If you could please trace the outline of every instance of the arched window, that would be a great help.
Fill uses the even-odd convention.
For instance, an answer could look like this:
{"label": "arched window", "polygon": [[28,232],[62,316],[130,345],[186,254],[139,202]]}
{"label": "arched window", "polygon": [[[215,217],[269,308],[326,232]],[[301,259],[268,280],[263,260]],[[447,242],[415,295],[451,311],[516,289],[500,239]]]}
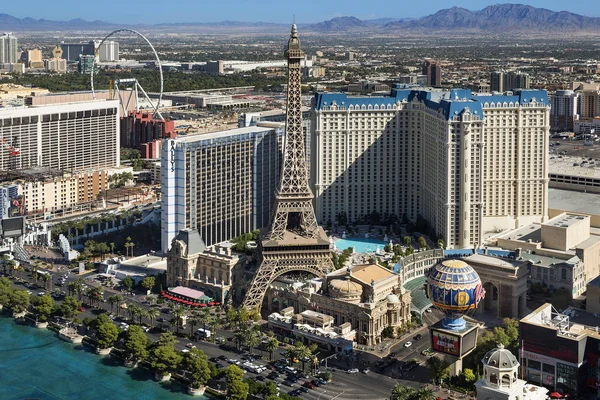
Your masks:
{"label": "arched window", "polygon": [[509,374],[505,374],[503,375],[502,376],[502,385],[510,386],[511,381],[510,376]]}
{"label": "arched window", "polygon": [[491,374],[489,379],[490,383],[497,384],[498,384],[498,377],[496,373],[493,373]]}

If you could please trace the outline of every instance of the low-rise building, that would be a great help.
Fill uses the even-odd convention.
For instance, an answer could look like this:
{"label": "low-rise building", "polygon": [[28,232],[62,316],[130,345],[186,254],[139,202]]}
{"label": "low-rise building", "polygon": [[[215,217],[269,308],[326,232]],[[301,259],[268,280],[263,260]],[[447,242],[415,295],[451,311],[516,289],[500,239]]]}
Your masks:
{"label": "low-rise building", "polygon": [[353,349],[356,331],[351,328],[351,324],[347,322],[335,327],[333,317],[322,313],[310,310],[306,310],[298,314],[294,314],[294,307],[288,307],[280,312],[275,312],[269,315],[268,320],[269,327],[275,330],[283,330],[291,333],[294,337],[308,345],[315,343],[324,348],[335,351],[345,351]]}
{"label": "low-rise building", "polygon": [[600,314],[600,276],[587,283],[586,289],[587,287],[586,294],[586,310],[591,313],[596,314]]}
{"label": "low-rise building", "polygon": [[519,321],[520,338],[521,342],[520,359],[523,370],[522,374],[528,382],[546,387],[551,391],[557,391],[563,395],[576,398],[582,398],[587,394],[593,394],[598,398],[600,394],[599,360],[600,356],[600,335],[597,327],[571,322],[569,316],[556,311],[551,304],[546,303]]}
{"label": "low-rise building", "polygon": [[403,327],[411,318],[410,310],[411,300],[410,294],[402,288],[401,280],[399,275],[377,264],[357,265],[331,272],[322,279],[316,279],[306,283],[294,282],[287,285],[275,284],[267,291],[266,298],[267,304],[266,309],[272,313],[291,306],[298,313],[309,310],[332,317],[332,325],[340,328],[340,334],[349,336],[351,331],[356,331],[354,341],[359,344],[374,345],[381,342],[383,330],[389,326],[394,328]]}
{"label": "low-rise building", "polygon": [[241,288],[244,283],[244,269],[247,259],[245,255],[232,252],[231,247],[222,245],[206,246],[196,229],[182,229],[173,240],[171,248],[167,255],[167,286],[185,286],[203,291],[209,296],[219,302],[224,303],[242,295]]}
{"label": "low-rise building", "polygon": [[563,213],[541,224],[531,224],[509,232],[497,238],[497,245],[503,249],[517,250],[517,260],[524,260],[529,262],[530,268],[530,279],[532,283],[546,284],[550,288],[564,288],[570,291],[573,297],[580,296],[586,289],[586,284],[600,274],[600,236],[591,235],[590,222],[590,216],[567,213]]}

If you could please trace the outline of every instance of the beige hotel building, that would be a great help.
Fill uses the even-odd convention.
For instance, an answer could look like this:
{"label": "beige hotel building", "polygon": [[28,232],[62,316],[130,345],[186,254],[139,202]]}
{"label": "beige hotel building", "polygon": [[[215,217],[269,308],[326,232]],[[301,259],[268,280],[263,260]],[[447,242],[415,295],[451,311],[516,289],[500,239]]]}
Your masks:
{"label": "beige hotel building", "polygon": [[314,194],[317,218],[320,223],[335,222],[339,213],[345,213],[351,223],[375,211],[381,216],[392,214],[414,221],[420,215],[427,220],[450,248],[465,248],[480,245],[485,234],[547,220],[547,162],[550,107],[547,92],[538,90],[523,90],[503,95],[475,95],[469,90],[438,91],[434,90],[406,90],[395,84],[389,97],[349,97],[345,94],[322,93],[315,95],[311,126],[311,183]]}

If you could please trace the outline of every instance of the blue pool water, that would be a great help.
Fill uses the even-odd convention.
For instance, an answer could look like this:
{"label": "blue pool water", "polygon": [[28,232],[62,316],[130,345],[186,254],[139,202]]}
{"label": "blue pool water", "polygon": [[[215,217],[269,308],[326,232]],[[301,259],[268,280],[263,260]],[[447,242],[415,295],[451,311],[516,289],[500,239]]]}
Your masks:
{"label": "blue pool water", "polygon": [[[100,357],[90,352],[58,339],[54,332],[17,324],[10,318],[0,317],[0,399],[7,400],[36,399],[43,400],[70,399],[101,400],[148,399],[152,400],[191,399],[185,392],[184,387],[175,383],[160,384],[154,381],[150,373],[142,368],[130,369],[123,367],[121,362],[112,360],[108,357]],[[207,400],[207,396],[197,398]]]}
{"label": "blue pool water", "polygon": [[334,242],[335,248],[341,251],[353,246],[355,252],[359,253],[374,252],[376,251],[377,245],[379,245],[380,250],[383,251],[383,247],[388,243],[378,239],[354,237],[356,238],[352,238],[340,239]]}

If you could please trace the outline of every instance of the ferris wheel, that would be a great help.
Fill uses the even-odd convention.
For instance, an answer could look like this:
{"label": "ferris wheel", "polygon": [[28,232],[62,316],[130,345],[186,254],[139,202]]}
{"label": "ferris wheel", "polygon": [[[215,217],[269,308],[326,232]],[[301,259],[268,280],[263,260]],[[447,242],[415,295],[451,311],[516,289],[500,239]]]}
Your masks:
{"label": "ferris wheel", "polygon": [[[105,36],[100,43],[95,49],[90,76],[90,81],[93,100],[96,96],[94,89],[94,75],[96,67],[96,59],[99,55],[100,50],[105,41],[117,33],[124,32],[132,33],[144,40],[153,52],[160,76],[160,91],[157,99],[153,100],[149,97],[144,89],[139,83],[136,78],[119,79],[115,80],[114,85],[115,92],[120,102],[121,110],[125,115],[129,107],[132,97],[134,98],[136,111],[139,111],[139,106],[137,101],[140,91],[153,110],[153,116],[158,118],[163,121],[165,120],[159,111],[159,107],[163,96],[163,74],[161,62],[154,47],[151,43],[144,35],[137,31],[131,29],[123,28],[114,31]],[[124,99],[121,95],[118,85],[125,86],[130,86],[133,94]]]}

